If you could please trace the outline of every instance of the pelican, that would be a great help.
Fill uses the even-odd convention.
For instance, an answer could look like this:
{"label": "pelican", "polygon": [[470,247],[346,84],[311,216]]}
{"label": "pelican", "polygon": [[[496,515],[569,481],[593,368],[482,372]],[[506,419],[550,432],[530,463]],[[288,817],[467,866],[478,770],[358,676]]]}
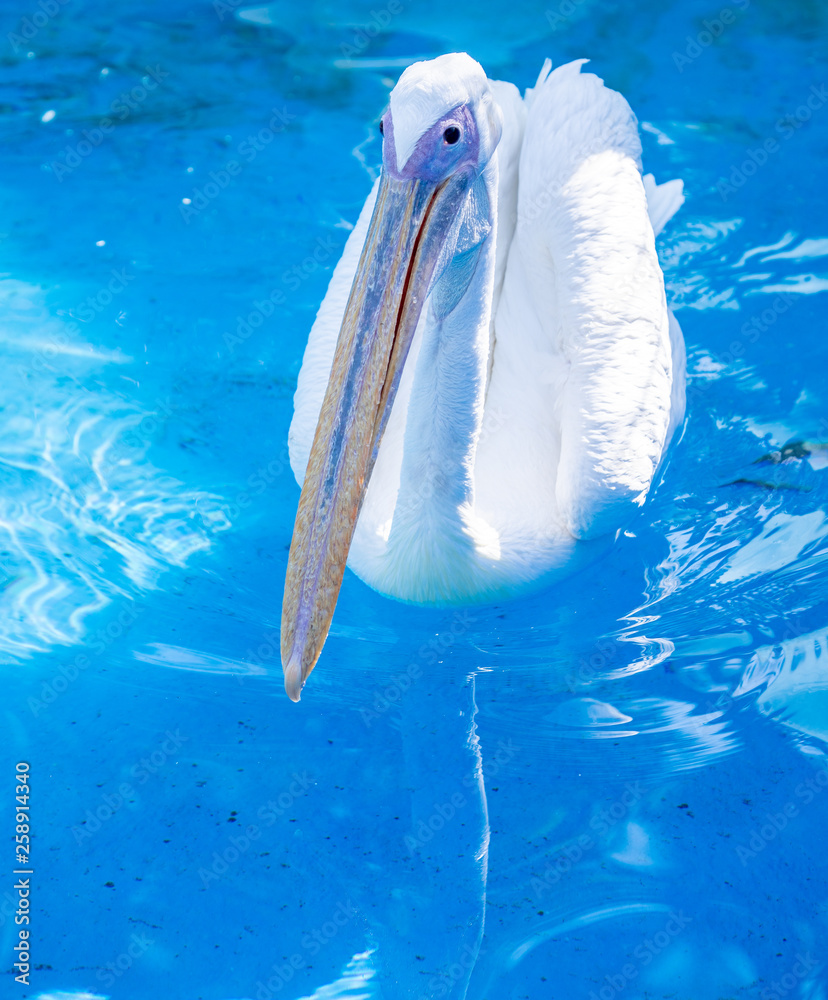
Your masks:
{"label": "pelican", "polygon": [[346,564],[368,585],[390,598],[423,604],[468,604],[511,595],[573,567],[589,540],[617,531],[645,500],[684,408],[684,346],[680,329],[667,304],[654,238],[684,200],[680,179],[658,185],[642,172],[638,124],[626,100],[575,61],[552,70],[549,59],[523,99],[514,84],[491,80],[468,54],[450,54],[411,65],[401,74],[381,120],[382,170],[347,241],[311,331],[300,372],[289,439],[290,464],[302,488],[288,563],[283,606],[281,646],[286,692],[296,702],[325,642]]}

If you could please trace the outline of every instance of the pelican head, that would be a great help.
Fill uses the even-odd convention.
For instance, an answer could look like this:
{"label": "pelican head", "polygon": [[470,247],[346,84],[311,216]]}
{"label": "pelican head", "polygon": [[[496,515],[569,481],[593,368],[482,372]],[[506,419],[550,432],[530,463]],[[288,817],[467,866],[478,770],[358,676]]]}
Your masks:
{"label": "pelican head", "polygon": [[502,127],[500,112],[493,100],[488,81],[480,64],[464,53],[444,55],[433,60],[416,63],[406,69],[390,95],[389,106],[382,118],[383,148],[383,172],[396,178],[439,182],[458,172],[479,173],[489,161],[499,143]]}
{"label": "pelican head", "polygon": [[455,258],[481,244],[492,230],[491,209],[478,181],[494,153],[501,136],[502,120],[482,67],[466,54],[451,54],[407,67],[391,94],[389,106],[382,118],[383,164],[376,202],[342,322],[332,368],[304,479],[289,557],[282,614],[281,649],[287,694],[295,701],[317,661],[330,626],[358,516],[417,324],[425,303],[438,282],[449,283],[448,294],[441,294],[439,308],[444,316],[460,302],[474,268],[450,266]]}

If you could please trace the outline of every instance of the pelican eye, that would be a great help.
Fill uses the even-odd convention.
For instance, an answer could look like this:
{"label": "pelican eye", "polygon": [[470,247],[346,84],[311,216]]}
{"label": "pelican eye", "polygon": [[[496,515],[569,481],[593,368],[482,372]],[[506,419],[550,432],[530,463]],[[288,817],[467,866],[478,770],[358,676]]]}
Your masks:
{"label": "pelican eye", "polygon": [[384,136],[384,124],[382,118],[379,123],[379,129],[380,135]]}
{"label": "pelican eye", "polygon": [[453,144],[457,143],[460,138],[460,129],[455,126],[449,126],[444,133],[444,138],[447,144],[453,145]]}

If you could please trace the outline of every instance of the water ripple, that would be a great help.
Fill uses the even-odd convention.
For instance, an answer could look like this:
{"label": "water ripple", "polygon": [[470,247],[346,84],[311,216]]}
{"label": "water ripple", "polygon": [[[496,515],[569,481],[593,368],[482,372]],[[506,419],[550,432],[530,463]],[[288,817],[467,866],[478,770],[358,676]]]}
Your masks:
{"label": "water ripple", "polygon": [[134,597],[138,591],[154,588],[166,567],[183,566],[193,554],[211,547],[210,521],[203,512],[218,508],[220,497],[201,491],[186,490],[182,483],[153,466],[147,459],[149,444],[139,427],[150,411],[103,388],[81,388],[75,377],[93,367],[127,360],[117,353],[96,351],[43,311],[41,289],[8,279],[0,282],[0,304],[6,311],[2,338],[6,372],[5,400],[0,415],[0,568],[0,653],[17,658],[82,639],[86,619],[118,597]]}
{"label": "water ripple", "polygon": [[815,738],[828,745],[828,646],[828,636],[824,629],[792,638],[778,645],[760,647],[755,651],[738,685],[732,694],[734,698],[759,691],[756,703],[758,710],[799,733]]}

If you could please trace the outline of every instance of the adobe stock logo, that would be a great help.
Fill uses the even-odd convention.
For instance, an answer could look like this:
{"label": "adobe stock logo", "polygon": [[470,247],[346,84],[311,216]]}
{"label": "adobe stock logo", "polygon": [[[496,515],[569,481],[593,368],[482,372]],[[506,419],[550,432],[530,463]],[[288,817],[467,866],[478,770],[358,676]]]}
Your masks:
{"label": "adobe stock logo", "polygon": [[679,72],[683,72],[685,67],[691,64],[724,33],[727,27],[735,23],[739,14],[745,11],[750,5],[750,0],[736,0],[735,4],[736,10],[725,8],[720,11],[717,18],[705,19],[702,23],[702,30],[694,37],[688,35],[686,39],[687,44],[683,53],[676,51],[672,53],[673,62]]}
{"label": "adobe stock logo", "polygon": [[129,91],[124,91],[111,104],[112,117],[106,116],[98,120],[96,126],[82,131],[82,138],[73,145],[68,145],[57,154],[63,160],[53,159],[50,166],[53,175],[61,184],[65,175],[70,175],[116,130],[118,122],[122,122],[129,118],[140,106],[171,74],[157,64],[153,66],[145,66],[146,75],[141,78],[140,82]]}
{"label": "adobe stock logo", "polygon": [[641,969],[646,967],[671,944],[693,919],[682,912],[672,911],[663,928],[636,946],[632,953],[635,962],[627,963],[613,975],[604,975],[605,982],[598,991],[592,990],[589,994],[589,1000],[612,1000],[628,986],[638,975]]}

